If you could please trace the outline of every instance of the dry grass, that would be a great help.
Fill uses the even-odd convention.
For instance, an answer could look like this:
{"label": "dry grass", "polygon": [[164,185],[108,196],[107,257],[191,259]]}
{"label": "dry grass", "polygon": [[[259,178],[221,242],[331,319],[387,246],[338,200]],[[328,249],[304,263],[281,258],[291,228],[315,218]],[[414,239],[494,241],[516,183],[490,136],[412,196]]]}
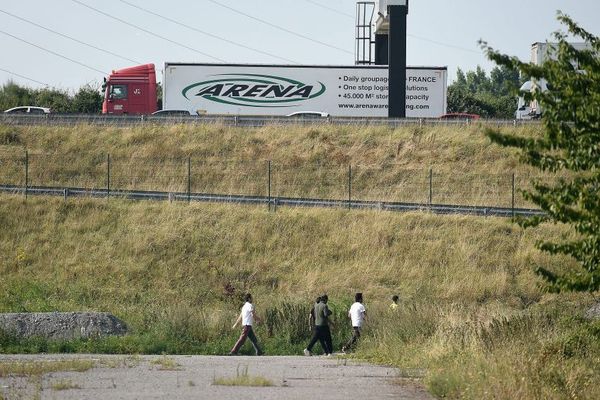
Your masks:
{"label": "dry grass", "polygon": [[[348,338],[347,307],[355,291],[363,291],[370,318],[356,355],[378,362],[395,365],[404,370],[426,370],[424,381],[435,396],[454,399],[573,398],[600,398],[596,383],[600,375],[600,325],[579,318],[591,298],[580,295],[548,295],[532,270],[537,264],[556,270],[571,268],[573,260],[540,253],[533,245],[540,239],[569,238],[570,232],[563,226],[549,224],[525,231],[505,219],[389,212],[283,208],[270,213],[263,207],[78,199],[0,197],[0,311],[102,310],[111,312],[127,321],[133,334],[110,343],[84,343],[80,351],[104,351],[139,352],[226,353],[239,334],[229,329],[239,311],[239,298],[250,290],[266,323],[256,331],[268,354],[300,354],[307,339],[306,313],[314,296],[327,291],[334,314],[334,339],[337,346]],[[32,152],[64,160],[62,169],[40,168],[32,170],[34,180],[54,176],[57,182],[76,182],[84,178],[66,167],[89,168],[85,180],[101,169],[107,153],[128,162],[120,169],[138,177],[135,182],[128,178],[127,185],[176,187],[177,174],[160,175],[145,159],[192,158],[218,167],[197,171],[196,188],[265,190],[243,175],[259,174],[267,159],[302,170],[301,174],[275,175],[288,193],[307,192],[333,196],[335,186],[327,173],[355,164],[357,192],[395,197],[396,189],[422,199],[404,172],[413,171],[424,178],[430,166],[445,176],[501,175],[516,169],[518,177],[531,172],[518,165],[516,155],[490,145],[476,125],[460,130],[444,127],[390,129],[386,128],[310,127],[245,129],[214,126],[103,128],[84,126],[75,128],[24,128],[0,127],[0,137],[11,138],[0,154],[18,154],[25,146]],[[480,196],[482,190],[464,182],[452,181],[446,185]],[[402,300],[399,312],[391,315],[387,308],[392,294],[399,294]],[[4,163],[0,175],[19,176]],[[373,192],[360,182],[377,184],[381,191]],[[525,135],[536,134],[524,127],[513,132]],[[477,198],[484,202],[498,195],[488,194]],[[99,174],[95,185],[104,185]],[[134,173],[138,165],[144,173]]]}
{"label": "dry grass", "polygon": [[273,382],[265,377],[259,376],[252,376],[248,374],[248,366],[242,367],[238,365],[236,375],[236,377],[232,377],[228,378],[224,377],[215,377],[213,380],[213,385],[230,386],[239,386],[262,387],[267,387],[274,386]]}
{"label": "dry grass", "polygon": [[0,377],[5,377],[10,375],[26,377],[39,376],[49,373],[56,372],[65,372],[69,371],[78,372],[84,372],[94,368],[95,362],[91,360],[63,360],[59,361],[45,361],[15,362],[11,361],[5,362],[0,362]]}
{"label": "dry grass", "polygon": [[[510,206],[512,195],[512,174],[516,173],[516,188],[527,188],[533,171],[518,164],[515,154],[491,145],[485,137],[481,126],[445,126],[389,128],[385,127],[355,127],[339,126],[242,128],[218,126],[151,126],[112,128],[89,126],[67,127],[18,127],[0,126],[0,137],[8,137],[0,148],[0,157],[4,166],[0,176],[0,182],[24,186],[24,148],[29,151],[29,185],[107,187],[108,154],[111,155],[111,188],[186,192],[188,182],[188,157],[191,162],[191,191],[231,194],[267,195],[268,160],[272,160],[271,192],[272,196],[348,198],[348,165],[352,165],[352,198],[365,200],[423,202],[429,201],[429,171],[432,170],[433,198],[434,203]],[[515,134],[535,135],[537,127],[504,128]],[[517,192],[516,206],[530,206]]]}
{"label": "dry grass", "polygon": [[156,359],[150,362],[152,363],[150,364],[157,365],[159,370],[168,371],[178,371],[182,369],[180,364],[177,363],[174,358],[164,356],[161,357]]}
{"label": "dry grass", "polygon": [[67,380],[65,379],[63,380],[59,380],[55,382],[53,382],[50,386],[52,390],[57,391],[61,391],[75,389],[80,389],[81,387],[77,384],[73,383],[71,380]]}

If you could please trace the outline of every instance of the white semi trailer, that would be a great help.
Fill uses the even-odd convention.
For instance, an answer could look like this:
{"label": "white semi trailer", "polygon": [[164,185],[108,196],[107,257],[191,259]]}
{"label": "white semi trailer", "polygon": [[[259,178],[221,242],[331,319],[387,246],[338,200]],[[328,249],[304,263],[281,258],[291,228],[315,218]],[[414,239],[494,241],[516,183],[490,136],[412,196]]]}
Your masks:
{"label": "white semi trailer", "polygon": [[[280,65],[217,64],[173,63],[169,62],[164,65],[163,88],[163,108],[188,110],[192,113],[230,115],[287,115],[297,112],[323,112],[332,116],[351,117],[388,117],[388,68],[384,66],[314,66]],[[446,113],[447,103],[447,67],[408,67],[406,85],[406,117],[419,118],[436,118]]]}

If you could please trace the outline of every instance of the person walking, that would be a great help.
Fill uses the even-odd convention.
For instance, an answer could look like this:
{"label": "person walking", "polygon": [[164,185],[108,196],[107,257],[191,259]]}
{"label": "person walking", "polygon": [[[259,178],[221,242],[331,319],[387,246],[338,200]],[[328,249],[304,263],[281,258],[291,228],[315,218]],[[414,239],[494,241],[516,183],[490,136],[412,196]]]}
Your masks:
{"label": "person walking", "polygon": [[258,343],[258,341],[253,331],[253,325],[255,320],[260,323],[260,318],[256,315],[254,306],[252,303],[252,295],[249,293],[244,296],[245,303],[242,307],[241,312],[232,328],[234,330],[241,321],[242,327],[242,332],[239,338],[230,352],[229,355],[237,355],[239,350],[245,342],[246,338],[250,339],[255,351],[255,355],[262,355],[263,353]]}
{"label": "person walking", "polygon": [[355,293],[355,301],[350,308],[349,312],[349,316],[351,319],[353,329],[352,336],[348,342],[342,347],[342,352],[345,352],[353,348],[356,343],[361,335],[361,330],[366,317],[366,310],[363,304],[363,297],[362,293]]}
{"label": "person walking", "polygon": [[314,322],[315,326],[312,338],[308,345],[304,350],[304,355],[308,356],[312,356],[312,349],[316,342],[319,341],[325,355],[330,355],[332,352],[332,342],[329,324],[329,316],[332,314],[327,305],[328,297],[326,294],[320,297],[320,301],[314,306]]}
{"label": "person walking", "polygon": [[318,303],[320,303],[321,299],[321,296],[318,296],[315,301],[315,302],[311,308],[311,310],[309,316],[309,331],[314,333],[315,325],[315,308]]}

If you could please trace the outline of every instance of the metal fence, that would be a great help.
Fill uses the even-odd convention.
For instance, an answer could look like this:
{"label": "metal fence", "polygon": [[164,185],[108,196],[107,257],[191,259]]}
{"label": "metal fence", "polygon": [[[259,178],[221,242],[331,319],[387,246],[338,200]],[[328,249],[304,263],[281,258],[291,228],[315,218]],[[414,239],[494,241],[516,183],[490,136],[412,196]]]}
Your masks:
{"label": "metal fence", "polygon": [[270,161],[242,160],[206,160],[194,157],[182,158],[159,158],[117,157],[109,155],[95,156],[33,154],[27,153],[21,154],[0,154],[0,185],[20,188],[27,196],[27,189],[35,187],[64,188],[81,188],[106,191],[107,195],[121,191],[157,191],[170,193],[207,194],[234,196],[259,196],[269,198],[303,198],[347,201],[398,202],[428,205],[435,204],[513,208],[531,208],[535,206],[523,198],[520,190],[530,188],[532,180],[540,177],[518,175],[510,171],[498,174],[483,174],[437,171],[431,168],[418,169],[404,169],[396,164],[374,166],[307,163],[302,161],[282,163]]}
{"label": "metal fence", "polygon": [[227,126],[258,127],[269,125],[320,125],[325,124],[359,126],[387,126],[391,127],[414,126],[462,126],[476,124],[499,127],[532,125],[540,125],[540,120],[515,120],[485,119],[474,120],[466,119],[455,119],[417,118],[395,119],[372,117],[338,117],[316,118],[297,118],[282,116],[247,116],[225,115],[179,116],[116,115],[84,114],[56,114],[36,115],[8,114],[0,113],[0,124],[15,125],[72,126],[82,124],[105,126],[131,126],[149,124],[215,124]]}

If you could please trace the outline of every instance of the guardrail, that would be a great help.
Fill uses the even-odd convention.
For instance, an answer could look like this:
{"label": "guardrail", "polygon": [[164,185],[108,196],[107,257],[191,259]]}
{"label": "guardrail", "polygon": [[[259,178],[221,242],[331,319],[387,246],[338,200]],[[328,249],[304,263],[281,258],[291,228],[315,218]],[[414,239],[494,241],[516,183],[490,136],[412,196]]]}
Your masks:
{"label": "guardrail", "polygon": [[508,120],[486,119],[473,120],[467,119],[459,119],[451,120],[414,118],[400,119],[356,117],[299,118],[271,116],[242,116],[220,115],[188,116],[150,116],[146,115],[130,116],[71,114],[50,114],[40,115],[6,114],[0,113],[0,123],[11,125],[54,125],[58,126],[83,124],[127,126],[145,124],[218,124],[228,126],[259,127],[267,125],[315,125],[324,124],[369,126],[369,125],[398,127],[403,126],[427,125],[460,126],[478,124],[501,127],[502,126],[516,126],[536,124],[540,124],[540,120]]}
{"label": "guardrail", "polygon": [[64,197],[65,201],[68,197],[109,198],[118,198],[134,200],[173,201],[228,203],[259,205],[266,205],[270,209],[275,209],[280,206],[362,209],[369,209],[400,212],[419,211],[429,212],[437,214],[456,214],[480,216],[513,217],[529,217],[546,215],[543,211],[537,209],[450,205],[446,204],[432,204],[374,201],[301,198],[217,194],[203,193],[175,192],[128,190],[97,189],[70,187],[65,188],[36,186],[28,187],[9,185],[0,185],[0,192],[27,196],[32,195],[59,196]]}

